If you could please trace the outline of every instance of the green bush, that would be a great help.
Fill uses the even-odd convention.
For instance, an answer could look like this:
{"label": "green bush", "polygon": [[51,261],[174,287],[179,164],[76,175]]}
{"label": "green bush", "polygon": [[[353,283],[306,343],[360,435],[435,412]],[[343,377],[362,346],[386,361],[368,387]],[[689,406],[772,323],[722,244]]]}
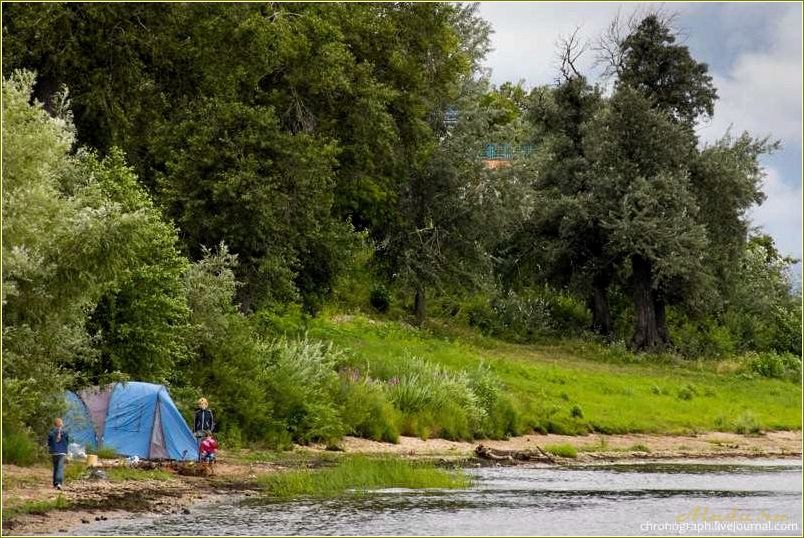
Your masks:
{"label": "green bush", "polygon": [[2,443],[2,460],[3,464],[12,464],[22,466],[29,466],[34,464],[44,456],[43,449],[32,440],[31,435],[26,432],[20,431],[13,431],[8,428],[3,430]]}
{"label": "green bush", "polygon": [[754,414],[749,411],[745,411],[734,420],[733,426],[736,433],[747,435],[755,435],[761,433],[761,428]]}
{"label": "green bush", "polygon": [[677,395],[679,399],[684,400],[691,400],[698,394],[694,386],[690,384],[687,384],[679,389]]}
{"label": "green bush", "polygon": [[799,379],[801,371],[801,358],[789,353],[778,354],[771,352],[764,353],[751,353],[746,356],[747,365],[750,371],[764,377],[777,378],[784,378]]}
{"label": "green bush", "polygon": [[391,295],[388,289],[383,286],[377,286],[372,289],[370,293],[370,303],[374,310],[381,313],[385,313],[389,310],[391,302]]}
{"label": "green bush", "polygon": [[570,411],[570,415],[574,418],[583,418],[584,414],[582,408],[578,405],[576,404],[571,407]]}
{"label": "green bush", "polygon": [[510,291],[490,297],[479,296],[464,304],[462,309],[466,322],[471,326],[476,327],[484,334],[517,341],[528,342],[540,336],[573,335],[580,335],[591,323],[590,315],[585,305],[574,296],[545,287],[537,289],[528,289],[517,292]]}
{"label": "green bush", "polygon": [[721,357],[735,354],[738,348],[738,340],[727,326],[720,325],[713,319],[708,319],[693,321],[672,309],[669,309],[668,322],[671,337],[679,354],[685,357]]}

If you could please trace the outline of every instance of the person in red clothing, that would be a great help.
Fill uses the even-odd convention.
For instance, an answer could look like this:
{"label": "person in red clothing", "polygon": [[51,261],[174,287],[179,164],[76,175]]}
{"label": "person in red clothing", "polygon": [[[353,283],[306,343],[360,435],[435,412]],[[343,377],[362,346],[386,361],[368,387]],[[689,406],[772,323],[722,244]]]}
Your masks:
{"label": "person in red clothing", "polygon": [[218,443],[213,437],[211,431],[207,431],[203,440],[200,446],[200,459],[204,462],[214,462],[216,458],[215,454],[218,448]]}

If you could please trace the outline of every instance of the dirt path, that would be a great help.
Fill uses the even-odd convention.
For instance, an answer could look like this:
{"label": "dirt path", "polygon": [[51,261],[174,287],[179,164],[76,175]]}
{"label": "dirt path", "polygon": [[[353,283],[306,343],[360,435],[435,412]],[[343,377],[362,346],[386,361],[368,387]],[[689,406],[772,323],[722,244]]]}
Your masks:
{"label": "dirt path", "polygon": [[[314,464],[317,457],[326,450],[321,446],[297,447],[292,454],[303,455],[306,459],[290,458],[286,461],[247,461],[259,459],[256,453],[241,451],[228,457],[225,450],[221,452],[214,477],[197,477],[174,475],[168,480],[139,480],[110,481],[81,479],[68,481],[64,492],[58,492],[49,487],[51,469],[45,466],[25,468],[3,464],[3,510],[29,506],[33,503],[52,503],[61,495],[70,507],[58,511],[44,504],[38,513],[19,514],[3,521],[3,535],[36,535],[66,532],[96,519],[126,517],[133,513],[179,513],[187,505],[202,499],[233,493],[248,495],[258,494],[257,476],[302,464]],[[528,435],[501,441],[481,441],[484,445],[496,449],[521,451],[558,444],[570,444],[578,450],[578,458],[569,461],[580,463],[607,460],[686,458],[767,457],[802,457],[802,435],[800,431],[790,432],[769,432],[760,436],[747,436],[725,433],[708,433],[695,436],[629,435],[590,435],[586,436]],[[465,459],[471,457],[478,442],[458,442],[439,439],[424,440],[403,436],[398,444],[381,443],[347,436],[341,445],[346,454],[383,454],[414,458]]]}

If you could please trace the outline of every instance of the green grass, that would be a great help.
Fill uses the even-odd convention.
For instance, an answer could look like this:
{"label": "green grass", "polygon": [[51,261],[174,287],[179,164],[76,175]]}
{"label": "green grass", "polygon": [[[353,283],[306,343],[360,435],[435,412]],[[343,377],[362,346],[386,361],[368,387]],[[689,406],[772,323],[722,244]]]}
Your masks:
{"label": "green grass", "polygon": [[307,329],[310,337],[330,340],[348,352],[354,365],[372,372],[386,370],[414,355],[453,372],[470,371],[483,364],[499,377],[517,407],[519,432],[536,431],[571,434],[602,433],[649,433],[682,434],[706,431],[750,432],[764,430],[801,429],[801,387],[796,382],[745,375],[734,367],[734,361],[685,361],[668,356],[634,355],[620,347],[579,340],[520,345],[480,336],[469,329],[433,325],[425,331],[396,322],[373,321],[358,316],[335,322],[322,316],[311,321]]}
{"label": "green grass", "polygon": [[50,511],[57,510],[64,510],[71,506],[71,502],[60,494],[55,499],[51,499],[39,501],[26,501],[14,506],[4,506],[2,513],[2,519],[4,522],[12,519],[17,516],[25,514],[43,514]]}
{"label": "green grass", "polygon": [[547,445],[543,448],[547,452],[554,455],[566,458],[576,458],[578,454],[577,449],[572,445],[564,443],[566,444],[555,444]]}
{"label": "green grass", "polygon": [[432,464],[391,458],[375,459],[364,457],[344,457],[336,466],[317,470],[303,469],[279,473],[273,473],[261,476],[258,480],[269,497],[285,500],[300,497],[317,497],[321,498],[334,497],[350,492],[359,493],[374,489],[391,488],[438,488],[443,489],[464,488],[470,485],[470,479],[460,471],[449,471],[435,468]]}
{"label": "green grass", "polygon": [[639,443],[631,446],[630,446],[628,450],[632,452],[637,452],[650,453],[651,451],[649,447],[643,444]]}

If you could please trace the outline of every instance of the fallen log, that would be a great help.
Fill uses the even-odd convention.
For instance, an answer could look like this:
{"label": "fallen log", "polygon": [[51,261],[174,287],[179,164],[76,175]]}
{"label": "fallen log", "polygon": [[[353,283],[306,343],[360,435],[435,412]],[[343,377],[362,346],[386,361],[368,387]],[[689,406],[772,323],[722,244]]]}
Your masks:
{"label": "fallen log", "polygon": [[512,463],[516,461],[538,462],[549,463],[556,463],[555,458],[537,446],[532,450],[523,451],[494,449],[480,444],[475,449],[475,454],[478,458],[495,461],[506,461]]}

